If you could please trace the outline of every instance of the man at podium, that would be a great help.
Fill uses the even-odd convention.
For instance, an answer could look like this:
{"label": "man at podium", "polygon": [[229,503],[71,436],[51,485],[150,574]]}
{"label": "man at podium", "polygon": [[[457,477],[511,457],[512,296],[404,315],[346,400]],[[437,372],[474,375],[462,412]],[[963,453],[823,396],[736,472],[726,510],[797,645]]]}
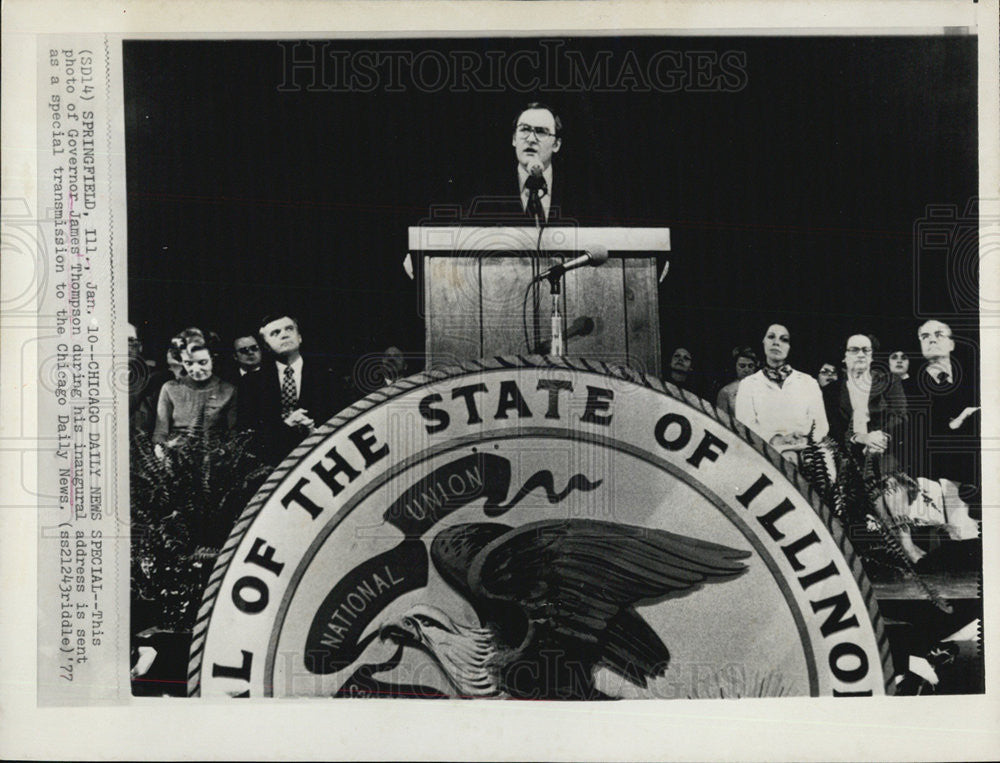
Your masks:
{"label": "man at podium", "polygon": [[519,195],[522,209],[529,218],[536,218],[545,223],[549,218],[554,193],[552,159],[561,147],[561,120],[551,109],[534,101],[515,120],[512,142],[518,162],[517,168]]}
{"label": "man at podium", "polygon": [[[565,153],[562,118],[550,107],[534,101],[516,113],[508,139],[516,161],[494,175],[494,185],[481,181],[482,169],[477,166],[476,196],[465,195],[466,205],[435,205],[429,218],[408,229],[408,254],[403,264],[407,274],[421,285],[421,313],[426,317],[425,353],[428,369],[493,356],[553,352],[551,337],[562,335],[563,345],[556,353],[628,365],[658,376],[661,371],[656,256],[670,250],[669,229],[616,225],[607,209],[608,195],[598,192],[600,151],[590,150],[581,157],[587,172],[572,172],[574,157]],[[541,301],[551,294],[550,274],[561,289],[556,299]],[[605,253],[600,269],[578,267],[583,264],[598,264],[597,253]],[[571,265],[563,279],[555,265]],[[623,295],[630,294],[627,310]]]}
{"label": "man at podium", "polygon": [[606,199],[600,198],[588,184],[568,179],[563,165],[553,161],[563,145],[563,124],[559,115],[551,106],[538,102],[530,102],[513,119],[511,143],[517,160],[515,170],[496,187],[476,187],[477,194],[466,205],[466,217],[479,222],[492,222],[509,225],[581,223],[585,225],[601,224],[608,216],[605,207]]}

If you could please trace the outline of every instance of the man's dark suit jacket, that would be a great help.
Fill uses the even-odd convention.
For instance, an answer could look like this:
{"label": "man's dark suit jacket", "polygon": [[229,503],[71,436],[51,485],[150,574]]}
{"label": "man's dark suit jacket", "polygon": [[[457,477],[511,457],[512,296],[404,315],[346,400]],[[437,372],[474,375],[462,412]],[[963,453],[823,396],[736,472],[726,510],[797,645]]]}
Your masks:
{"label": "man's dark suit jacket", "polygon": [[922,368],[914,375],[908,388],[911,425],[919,431],[924,451],[920,460],[913,463],[914,476],[924,476],[933,479],[945,478],[971,487],[959,491],[960,495],[969,502],[976,502],[981,481],[980,470],[980,440],[981,412],[973,413],[958,429],[952,430],[949,425],[965,408],[979,405],[976,394],[977,382],[968,371],[959,377],[961,372],[957,364],[952,364],[957,376],[951,383],[940,383]]}
{"label": "man's dark suit jacket", "polygon": [[[594,184],[565,171],[557,161],[553,166],[553,179],[551,201],[547,225],[577,224],[583,226],[597,226],[618,224],[610,205],[611,199],[603,195]],[[503,181],[491,187],[487,184],[475,187],[475,195],[468,195],[462,208],[465,219],[475,224],[532,225],[535,221],[523,208],[520,195],[518,170],[515,165],[510,167]]]}
{"label": "man's dark suit jacket", "polygon": [[[900,466],[900,448],[903,442],[903,433],[906,422],[907,408],[906,398],[898,378],[873,368],[871,388],[868,399],[869,424],[868,431],[884,431],[890,436],[889,448],[880,460],[884,472],[892,471]],[[852,434],[853,412],[848,386],[849,378],[844,378],[823,388],[824,404],[832,438],[841,444],[856,456],[860,457],[864,447],[849,440]]]}
{"label": "man's dark suit jacket", "polygon": [[[277,464],[308,435],[308,431],[300,427],[289,427],[284,424],[281,414],[281,392],[276,363],[272,360],[265,360],[259,371],[242,377],[238,392],[238,429],[253,429],[257,433],[258,453],[269,463]],[[301,388],[297,408],[304,408],[318,427],[340,410],[341,402],[332,374],[318,360],[303,357]]]}

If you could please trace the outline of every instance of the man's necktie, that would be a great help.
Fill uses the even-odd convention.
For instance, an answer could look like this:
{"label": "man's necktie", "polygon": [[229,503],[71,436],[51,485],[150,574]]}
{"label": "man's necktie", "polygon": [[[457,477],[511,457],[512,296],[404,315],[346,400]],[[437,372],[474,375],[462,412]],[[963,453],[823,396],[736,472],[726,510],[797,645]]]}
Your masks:
{"label": "man's necktie", "polygon": [[527,205],[527,213],[532,219],[544,220],[544,211],[540,200],[539,193],[536,189],[529,190],[529,197]]}
{"label": "man's necktie", "polygon": [[942,385],[949,383],[949,375],[944,371],[940,371],[937,376],[937,382]]}
{"label": "man's necktie", "polygon": [[297,401],[297,395],[294,372],[291,366],[286,366],[283,375],[283,380],[281,388],[281,412],[282,418],[286,417],[295,409]]}
{"label": "man's necktie", "polygon": [[525,186],[529,192],[528,200],[526,210],[529,216],[544,222],[545,218],[544,208],[541,201],[541,197],[547,193],[547,184],[544,177],[540,176],[529,175],[525,182]]}

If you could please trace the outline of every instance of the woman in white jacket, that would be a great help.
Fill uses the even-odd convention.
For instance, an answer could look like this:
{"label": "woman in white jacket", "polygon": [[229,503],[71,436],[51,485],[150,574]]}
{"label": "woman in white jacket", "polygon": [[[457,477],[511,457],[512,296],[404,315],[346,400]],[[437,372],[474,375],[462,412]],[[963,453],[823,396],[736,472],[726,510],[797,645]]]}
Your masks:
{"label": "woman in white jacket", "polygon": [[740,382],[735,403],[735,417],[790,460],[796,461],[798,452],[811,442],[818,442],[827,436],[829,428],[820,387],[814,377],[792,369],[787,360],[790,349],[790,336],[787,328],[779,323],[769,326],[763,340],[765,363],[761,369]]}

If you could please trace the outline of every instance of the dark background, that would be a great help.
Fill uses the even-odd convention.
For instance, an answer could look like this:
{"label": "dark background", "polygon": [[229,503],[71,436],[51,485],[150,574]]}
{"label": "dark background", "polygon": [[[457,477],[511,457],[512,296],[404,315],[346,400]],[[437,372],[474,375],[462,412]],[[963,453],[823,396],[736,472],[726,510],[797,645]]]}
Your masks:
{"label": "dark background", "polygon": [[[642,62],[657,51],[741,51],[746,57],[745,86],[737,92],[443,92],[310,92],[286,92],[285,49],[275,42],[131,41],[124,43],[128,204],[129,312],[150,357],[161,362],[168,337],[190,324],[218,331],[226,340],[251,329],[264,312],[290,312],[299,317],[308,351],[323,356],[346,373],[358,357],[396,343],[410,354],[423,351],[423,329],[417,287],[400,268],[407,246],[406,228],[427,216],[429,204],[455,200],[483,178],[514,178],[510,123],[525,102],[538,98],[554,105],[565,121],[564,142],[555,164],[606,198],[608,215],[628,224],[672,228],[671,270],[660,291],[664,365],[678,344],[692,349],[698,370],[707,374],[730,368],[729,351],[735,344],[759,345],[767,324],[781,321],[792,331],[791,364],[814,375],[822,360],[839,363],[847,334],[871,331],[881,337],[884,350],[903,348],[919,361],[916,327],[931,313],[951,323],[969,363],[978,347],[975,219],[956,225],[977,192],[976,40],[967,36],[934,37],[564,38],[565,46],[589,55],[608,49],[617,63],[631,49]],[[538,39],[336,41],[341,50],[540,50]],[[932,204],[942,222],[921,224]]]}

